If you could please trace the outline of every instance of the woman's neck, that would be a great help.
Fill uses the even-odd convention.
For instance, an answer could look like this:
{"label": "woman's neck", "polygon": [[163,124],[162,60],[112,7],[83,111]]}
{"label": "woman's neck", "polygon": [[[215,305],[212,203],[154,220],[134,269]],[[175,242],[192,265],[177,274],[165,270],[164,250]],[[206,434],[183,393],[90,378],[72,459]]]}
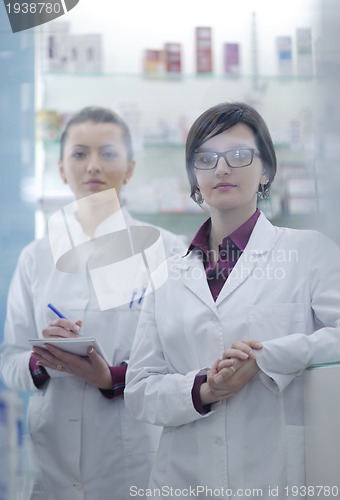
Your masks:
{"label": "woman's neck", "polygon": [[121,208],[119,202],[113,199],[103,200],[98,203],[94,203],[89,197],[78,200],[78,209],[75,215],[79,223],[80,223],[85,234],[90,237],[93,238],[95,235],[96,230],[100,223]]}
{"label": "woman's neck", "polygon": [[211,228],[209,240],[209,248],[218,255],[219,246],[222,242],[224,238],[231,234],[242,225],[255,213],[256,207],[246,211],[243,209],[242,211],[232,210],[227,210],[223,211],[219,210],[211,210]]}

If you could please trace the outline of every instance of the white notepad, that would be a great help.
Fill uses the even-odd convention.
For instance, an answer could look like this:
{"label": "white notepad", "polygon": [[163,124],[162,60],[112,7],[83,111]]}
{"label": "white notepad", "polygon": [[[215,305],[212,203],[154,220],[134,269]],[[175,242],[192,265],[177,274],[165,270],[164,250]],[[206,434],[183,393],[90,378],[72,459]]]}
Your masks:
{"label": "white notepad", "polygon": [[77,354],[83,356],[87,356],[88,348],[92,346],[97,352],[101,355],[108,365],[110,365],[109,361],[105,355],[104,351],[99,342],[97,338],[91,337],[86,337],[78,336],[80,337],[64,338],[48,338],[40,339],[42,338],[29,339],[29,341],[32,346],[36,346],[44,348],[44,344],[50,344],[58,348],[73,354]]}

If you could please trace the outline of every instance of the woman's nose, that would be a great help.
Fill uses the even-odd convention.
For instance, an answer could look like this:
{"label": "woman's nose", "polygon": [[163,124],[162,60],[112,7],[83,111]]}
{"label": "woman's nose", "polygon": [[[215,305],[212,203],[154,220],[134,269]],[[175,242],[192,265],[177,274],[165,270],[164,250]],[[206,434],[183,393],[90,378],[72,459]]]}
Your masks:
{"label": "woman's nose", "polygon": [[89,157],[89,159],[87,167],[87,172],[92,174],[101,172],[102,169],[100,163],[98,156],[93,155]]}
{"label": "woman's nose", "polygon": [[218,160],[215,171],[215,174],[218,175],[230,174],[232,169],[231,168],[227,163],[224,157],[221,156]]}

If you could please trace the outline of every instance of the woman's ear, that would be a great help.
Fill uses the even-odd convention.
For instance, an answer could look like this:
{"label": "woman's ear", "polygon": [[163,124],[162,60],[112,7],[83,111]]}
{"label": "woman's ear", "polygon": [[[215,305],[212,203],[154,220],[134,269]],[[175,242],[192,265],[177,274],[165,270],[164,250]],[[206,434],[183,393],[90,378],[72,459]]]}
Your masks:
{"label": "woman's ear", "polygon": [[63,162],[64,161],[60,160],[58,161],[58,165],[59,173],[60,177],[64,183],[65,184],[67,184],[67,181],[64,169]]}
{"label": "woman's ear", "polygon": [[270,182],[268,173],[264,170],[261,177],[260,183],[261,185],[265,185],[269,183]]}
{"label": "woman's ear", "polygon": [[127,183],[127,182],[132,176],[134,172],[136,164],[135,160],[131,160],[128,165],[128,166],[124,181]]}

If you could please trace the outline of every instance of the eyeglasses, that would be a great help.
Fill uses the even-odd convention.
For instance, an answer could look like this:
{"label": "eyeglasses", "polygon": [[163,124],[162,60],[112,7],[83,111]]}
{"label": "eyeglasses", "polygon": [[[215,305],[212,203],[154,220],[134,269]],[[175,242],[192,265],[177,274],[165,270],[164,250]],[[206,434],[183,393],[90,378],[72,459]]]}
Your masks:
{"label": "eyeglasses", "polygon": [[234,168],[242,168],[250,165],[253,161],[254,156],[259,154],[252,148],[236,148],[238,149],[233,149],[223,152],[211,152],[207,151],[194,153],[194,168],[204,170],[214,169],[217,165],[220,158],[223,157],[229,167]]}

